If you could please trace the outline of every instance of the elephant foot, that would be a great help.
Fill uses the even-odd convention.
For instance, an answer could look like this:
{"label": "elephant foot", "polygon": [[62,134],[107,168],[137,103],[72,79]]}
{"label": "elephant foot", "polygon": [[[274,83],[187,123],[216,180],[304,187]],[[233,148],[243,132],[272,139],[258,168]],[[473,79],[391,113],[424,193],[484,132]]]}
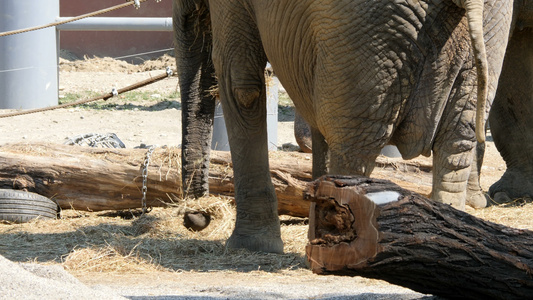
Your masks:
{"label": "elephant foot", "polygon": [[489,190],[489,194],[496,205],[506,204],[510,204],[514,202],[521,204],[525,202],[530,202],[533,195],[533,186],[532,177],[519,171],[515,171],[508,169],[504,174],[501,179],[492,185]]}
{"label": "elephant foot", "polygon": [[497,204],[502,204],[511,203],[512,201],[512,199],[504,192],[496,192],[494,195],[493,199],[496,205]]}
{"label": "elephant foot", "polygon": [[226,243],[227,248],[239,249],[243,248],[251,251],[273,253],[283,253],[283,243],[281,237],[280,221],[279,219],[277,201],[274,188],[270,184],[265,187],[249,187],[246,194],[236,196],[236,214],[235,227],[232,234]]}
{"label": "elephant foot", "polygon": [[283,243],[280,236],[265,236],[264,234],[250,235],[245,235],[237,234],[234,232],[227,241],[226,244],[227,247],[233,249],[245,249],[256,252],[277,253],[283,253]]}
{"label": "elephant foot", "polygon": [[462,192],[456,193],[444,191],[441,190],[436,192],[434,191],[433,190],[431,198],[437,202],[448,204],[457,209],[465,212],[466,192]]}
{"label": "elephant foot", "polygon": [[478,191],[474,192],[469,192],[466,199],[466,205],[476,209],[484,208],[488,206],[490,202],[490,200],[489,196],[485,193],[481,191]]}
{"label": "elephant foot", "polygon": [[243,210],[237,209],[237,216],[234,231],[226,243],[227,248],[239,249],[243,248],[251,251],[273,253],[283,253],[283,243],[281,238],[280,223],[277,210],[277,206],[272,206],[267,202],[262,205],[257,201],[249,201],[254,203],[255,205],[247,210]]}

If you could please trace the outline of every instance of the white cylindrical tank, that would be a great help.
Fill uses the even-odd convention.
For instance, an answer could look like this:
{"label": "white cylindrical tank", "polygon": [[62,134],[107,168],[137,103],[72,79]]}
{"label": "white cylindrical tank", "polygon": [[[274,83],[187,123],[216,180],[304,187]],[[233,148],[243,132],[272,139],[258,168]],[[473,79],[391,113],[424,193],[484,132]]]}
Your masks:
{"label": "white cylindrical tank", "polygon": [[[30,109],[58,105],[58,45],[55,26],[45,29],[13,35],[0,37],[0,109]],[[59,0],[0,0],[0,32],[10,31],[52,23],[59,15]]]}

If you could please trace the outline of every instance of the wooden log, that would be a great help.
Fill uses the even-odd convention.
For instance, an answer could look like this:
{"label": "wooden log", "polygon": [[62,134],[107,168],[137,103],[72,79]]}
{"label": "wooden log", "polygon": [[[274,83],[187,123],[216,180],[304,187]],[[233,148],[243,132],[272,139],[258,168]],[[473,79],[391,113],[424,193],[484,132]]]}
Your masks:
{"label": "wooden log", "polygon": [[360,177],[330,177],[316,180],[306,197],[313,202],[310,214],[309,243],[305,249],[312,271],[318,274],[355,275],[380,279],[424,293],[450,298],[491,299],[531,299],[533,295],[533,231],[511,228],[485,221],[446,205],[432,201],[416,193],[403,189],[390,181]]}
{"label": "wooden log", "polygon": [[[5,188],[23,189],[46,196],[54,200],[64,209],[73,208],[79,210],[99,211],[111,209],[115,210],[141,207],[142,191],[142,182],[141,169],[146,153],[146,149],[108,149],[52,144],[16,144],[1,146],[0,151],[0,187]],[[159,177],[154,169],[159,165],[152,162],[148,182],[149,188],[147,201],[149,206],[158,206],[162,203],[156,199],[169,200],[167,195],[180,193],[179,176],[174,172],[167,172],[168,168],[162,169]],[[169,153],[170,162],[164,161],[168,164],[175,165],[176,158]]]}
{"label": "wooden log", "polygon": [[[310,202],[303,198],[304,192],[308,188],[308,183],[312,181],[311,168],[311,161],[308,154],[293,152],[274,151],[269,153],[270,169],[272,179],[278,200],[278,211],[280,215],[288,215],[298,217],[307,217],[309,213]],[[234,197],[233,172],[231,162],[231,157],[229,152],[211,151],[210,177],[209,181],[210,189],[210,193]]]}
{"label": "wooden log", "polygon": [[[147,149],[111,149],[37,143],[22,143],[0,146],[0,188],[29,190],[53,199],[64,209],[70,208],[93,211],[141,208],[142,190],[142,180],[141,173]],[[274,151],[269,153],[271,174],[278,199],[278,209],[280,214],[302,217],[308,217],[310,203],[302,197],[311,179],[311,158],[309,154],[293,152]],[[148,206],[163,206],[170,202],[179,200],[182,192],[180,176],[181,149],[173,147],[157,147],[152,155],[148,169],[147,202]],[[373,176],[380,178],[392,178],[405,187],[425,193],[429,192],[431,181],[430,167],[423,161],[402,162],[398,159],[391,159],[380,157]],[[211,194],[234,197],[233,173],[230,152],[212,151],[209,183]]]}
{"label": "wooden log", "polygon": [[[147,149],[117,149],[95,148],[54,144],[15,144],[0,146],[0,188],[21,189],[37,193],[53,199],[64,209],[71,209],[94,211],[140,208],[142,196],[142,167],[147,153]],[[278,198],[280,213],[300,217],[307,217],[310,203],[302,198],[307,183],[311,181],[311,170],[310,159],[303,154],[274,152],[271,154],[271,171]],[[155,149],[151,157],[148,170],[147,193],[147,206],[163,206],[170,202],[179,200],[182,192],[180,175],[181,149],[172,147]],[[229,152],[212,151],[210,182],[210,192],[215,195],[234,196],[233,174]]]}

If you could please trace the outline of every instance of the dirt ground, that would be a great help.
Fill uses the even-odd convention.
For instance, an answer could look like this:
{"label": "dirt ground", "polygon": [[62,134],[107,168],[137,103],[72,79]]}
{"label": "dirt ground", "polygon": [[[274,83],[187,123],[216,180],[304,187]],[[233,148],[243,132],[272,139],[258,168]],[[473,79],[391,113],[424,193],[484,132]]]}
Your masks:
{"label": "dirt ground", "polygon": [[[346,299],[418,299],[426,296],[376,280],[330,276],[322,277],[314,275],[303,267],[295,270],[279,270],[275,272],[258,270],[245,272],[223,271],[166,270],[129,273],[111,272],[72,272],[80,281],[94,288],[102,288],[131,299]],[[119,96],[92,106],[69,108],[10,118],[0,119],[0,144],[20,142],[44,142],[64,143],[67,138],[88,133],[114,133],[130,148],[142,145],[179,145],[181,137],[180,105],[177,93],[177,78],[173,77],[142,88],[142,100],[132,100],[127,96]],[[110,92],[113,87],[120,88],[162,73],[165,66],[174,64],[172,58],[164,57],[156,61],[151,61],[139,67],[110,59],[99,59],[71,62],[62,59],[60,71],[60,98],[65,99],[74,95],[92,95]],[[482,186],[485,190],[505,172],[505,165],[489,136],[485,163],[482,168]],[[296,144],[293,134],[293,112],[290,105],[280,110],[278,118],[278,144]],[[421,185],[428,191],[431,180],[425,177]],[[421,163],[430,163],[429,158],[419,158]],[[11,110],[0,110],[3,114]]]}

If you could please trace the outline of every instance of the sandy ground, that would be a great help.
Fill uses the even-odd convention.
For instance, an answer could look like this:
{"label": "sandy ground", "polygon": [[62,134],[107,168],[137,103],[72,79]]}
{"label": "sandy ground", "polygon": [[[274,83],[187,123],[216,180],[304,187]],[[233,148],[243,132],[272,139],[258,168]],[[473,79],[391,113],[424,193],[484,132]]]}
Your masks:
{"label": "sandy ground", "polygon": [[[0,144],[24,141],[42,141],[63,143],[66,138],[88,133],[114,133],[130,148],[143,144],[169,145],[178,146],[181,141],[181,115],[179,99],[173,94],[177,89],[177,77],[172,77],[142,88],[136,91],[149,94],[147,99],[131,102],[124,96],[120,96],[104,101],[96,102],[100,105],[112,105],[112,108],[94,110],[82,108],[71,108],[49,111],[36,114],[19,116],[7,119],[0,119],[0,130],[5,133],[0,138]],[[158,71],[128,74],[108,72],[61,72],[60,79],[60,96],[90,91],[94,92],[98,95],[110,92],[113,87],[120,88],[149,78],[162,73]],[[293,116],[289,113],[280,115],[278,125],[278,144],[291,143],[296,145],[293,133]],[[12,110],[2,110],[7,113]],[[175,98],[168,98],[170,94]]]}
{"label": "sandy ground", "polygon": [[[180,272],[162,272],[146,274],[74,274],[76,278],[56,268],[54,272],[31,272],[0,257],[1,271],[0,298],[53,299],[112,298],[120,295],[130,299],[418,299],[426,297],[407,289],[375,280],[330,276],[316,276],[305,270],[287,271],[283,273],[253,272],[206,272],[202,273]],[[143,101],[129,103],[127,98],[119,97],[109,100],[114,107],[103,109],[70,108],[4,119],[0,119],[0,144],[19,142],[36,142],[40,141],[63,143],[66,138],[88,133],[114,133],[130,148],[144,144],[179,145],[181,136],[180,106],[178,99],[171,96],[177,89],[176,77],[142,88],[150,96]],[[120,88],[155,75],[162,71],[150,71],[138,72],[127,67],[120,69],[108,64],[91,68],[63,67],[60,76],[60,92],[62,96],[90,91],[98,93],[107,93],[114,87]],[[503,174],[506,166],[490,141],[487,147],[486,162],[482,171],[488,175],[482,178],[482,186],[486,189]],[[278,144],[295,143],[293,132],[293,116],[289,110],[280,113],[278,125]]]}

